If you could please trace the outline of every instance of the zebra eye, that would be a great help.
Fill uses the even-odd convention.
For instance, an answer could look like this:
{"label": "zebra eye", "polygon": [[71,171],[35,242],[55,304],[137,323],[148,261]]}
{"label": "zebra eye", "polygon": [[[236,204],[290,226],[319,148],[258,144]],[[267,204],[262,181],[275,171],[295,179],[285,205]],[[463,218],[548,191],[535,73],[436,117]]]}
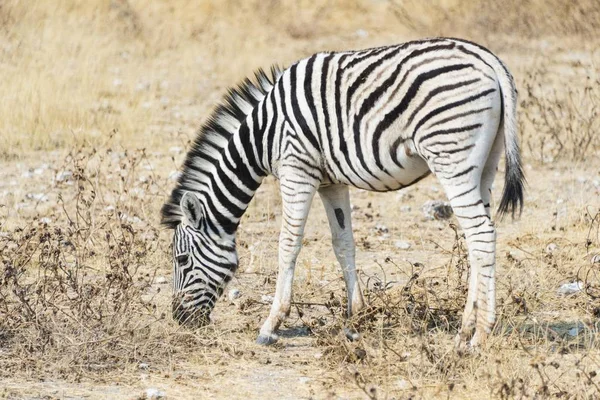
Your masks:
{"label": "zebra eye", "polygon": [[188,260],[189,260],[189,256],[187,254],[184,254],[176,256],[176,259],[179,265],[183,265],[187,264]]}

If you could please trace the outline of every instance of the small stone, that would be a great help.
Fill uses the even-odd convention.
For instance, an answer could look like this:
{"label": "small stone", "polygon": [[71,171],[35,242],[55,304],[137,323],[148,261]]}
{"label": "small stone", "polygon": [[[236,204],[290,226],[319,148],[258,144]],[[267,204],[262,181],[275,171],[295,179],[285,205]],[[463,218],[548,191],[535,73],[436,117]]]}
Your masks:
{"label": "small stone", "polygon": [[558,250],[558,246],[555,243],[551,243],[547,245],[545,250],[546,254],[548,254],[550,255],[554,253]]}
{"label": "small stone", "polygon": [[146,390],[146,399],[151,400],[156,400],[164,398],[166,396],[164,392],[154,388],[149,388],[147,389]]}
{"label": "small stone", "polygon": [[40,202],[47,202],[49,199],[47,195],[43,193],[28,193],[27,195],[26,193],[26,198],[30,200],[34,200]]}
{"label": "small stone", "polygon": [[425,217],[430,220],[445,220],[450,218],[453,214],[453,210],[449,203],[443,201],[437,200],[432,201],[428,201],[423,205],[422,210]]}
{"label": "small stone", "polygon": [[311,381],[311,379],[307,377],[300,377],[299,380],[300,383],[305,384]]}
{"label": "small stone", "polygon": [[228,294],[228,299],[232,302],[240,297],[241,297],[241,291],[236,288],[234,288],[230,290]]}
{"label": "small stone", "polygon": [[71,180],[73,176],[73,173],[70,171],[62,171],[57,173],[56,178],[55,178],[57,182],[65,182]]}
{"label": "small stone", "polygon": [[148,370],[149,368],[149,364],[147,363],[140,363],[138,366],[139,369],[142,370]]}
{"label": "small stone", "polygon": [[273,303],[274,299],[274,297],[269,295],[262,295],[261,297],[261,301],[267,303]]}
{"label": "small stone", "polygon": [[583,282],[579,281],[574,281],[576,282],[572,282],[566,283],[560,286],[558,290],[557,289],[558,294],[567,295],[573,294],[579,292],[583,290],[584,286]]}
{"label": "small stone", "polygon": [[396,383],[397,387],[401,390],[406,390],[411,388],[412,386],[407,380],[403,379],[399,379]]}
{"label": "small stone", "polygon": [[168,282],[167,278],[163,277],[164,276],[160,276],[156,278],[155,281],[156,284],[164,284],[168,283]]}
{"label": "small stone", "polygon": [[396,248],[403,250],[407,250],[410,249],[411,245],[409,242],[405,241],[396,241],[394,244]]}
{"label": "small stone", "polygon": [[379,233],[388,233],[389,231],[389,230],[385,225],[381,224],[377,224],[375,227],[375,230]]}
{"label": "small stone", "polygon": [[47,217],[42,217],[44,218],[40,218],[39,222],[45,224],[49,224],[53,221],[51,219]]}

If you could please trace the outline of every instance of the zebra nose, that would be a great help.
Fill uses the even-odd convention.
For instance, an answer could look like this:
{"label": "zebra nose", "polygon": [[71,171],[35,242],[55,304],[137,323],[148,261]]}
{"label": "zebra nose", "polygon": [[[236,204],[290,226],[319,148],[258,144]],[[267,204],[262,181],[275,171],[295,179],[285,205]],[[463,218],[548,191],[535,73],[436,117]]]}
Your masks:
{"label": "zebra nose", "polygon": [[180,302],[174,300],[173,305],[173,310],[172,308],[173,317],[179,324],[191,328],[198,328],[207,325],[210,321],[210,309],[206,307],[192,308],[187,308],[183,306]]}

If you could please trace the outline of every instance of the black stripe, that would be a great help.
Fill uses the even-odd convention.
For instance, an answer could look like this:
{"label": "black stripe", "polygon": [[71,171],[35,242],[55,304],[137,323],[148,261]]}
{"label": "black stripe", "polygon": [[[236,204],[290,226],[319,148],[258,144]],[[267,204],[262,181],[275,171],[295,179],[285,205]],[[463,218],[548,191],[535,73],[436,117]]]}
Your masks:
{"label": "black stripe", "polygon": [[449,91],[463,87],[474,83],[480,81],[480,78],[474,79],[449,85],[439,86],[441,87],[436,88],[429,93],[421,103],[420,105],[416,107],[412,114],[410,116],[407,121],[406,126],[409,126],[413,121],[415,117],[433,97],[440,93],[447,91]]}
{"label": "black stripe", "polygon": [[[479,124],[475,124],[456,128],[439,130],[429,133],[419,138],[417,142],[419,145],[424,141],[433,137],[441,135],[448,135],[458,133],[467,132],[482,127],[482,123],[477,123]],[[429,146],[428,144],[424,144],[424,146]]]}
{"label": "black stripe", "polygon": [[289,69],[290,73],[290,99],[294,118],[298,124],[300,128],[302,133],[309,141],[316,151],[320,151],[321,147],[319,142],[310,128],[307,124],[305,119],[300,109],[297,96],[298,91],[297,86],[298,83],[296,78],[297,72],[298,64],[295,64]]}
{"label": "black stripe", "polygon": [[420,120],[416,126],[413,131],[412,138],[414,138],[419,128],[425,123],[433,117],[443,112],[451,109],[457,107],[467,104],[478,99],[486,96],[491,93],[495,92],[496,89],[491,88],[475,95],[469,97],[452,103],[447,104],[434,110],[433,110]]}

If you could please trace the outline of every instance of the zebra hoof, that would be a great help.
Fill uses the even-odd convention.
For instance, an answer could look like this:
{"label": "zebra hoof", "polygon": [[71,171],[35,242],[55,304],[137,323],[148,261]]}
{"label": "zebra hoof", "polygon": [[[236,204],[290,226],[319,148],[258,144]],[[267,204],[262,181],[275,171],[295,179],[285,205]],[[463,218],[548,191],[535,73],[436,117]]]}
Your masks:
{"label": "zebra hoof", "polygon": [[351,341],[357,341],[360,339],[360,335],[356,330],[348,328],[344,328],[344,333],[347,339]]}
{"label": "zebra hoof", "polygon": [[267,346],[271,345],[277,342],[278,338],[277,334],[272,334],[268,335],[260,334],[255,342],[260,345]]}

